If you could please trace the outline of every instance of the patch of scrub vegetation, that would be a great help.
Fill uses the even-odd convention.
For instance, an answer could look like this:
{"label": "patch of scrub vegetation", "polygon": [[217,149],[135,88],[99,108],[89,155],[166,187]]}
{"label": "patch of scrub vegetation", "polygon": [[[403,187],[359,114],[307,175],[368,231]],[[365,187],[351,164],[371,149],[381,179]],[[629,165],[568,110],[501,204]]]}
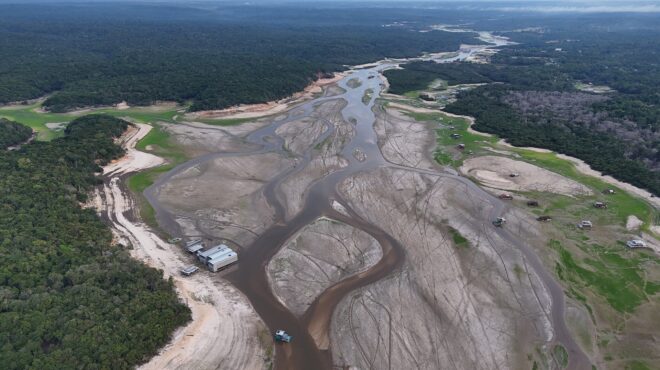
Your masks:
{"label": "patch of scrub vegetation", "polygon": [[633,361],[626,365],[625,369],[628,370],[651,370],[651,366],[650,368],[646,363],[639,361]]}
{"label": "patch of scrub vegetation", "polygon": [[519,280],[521,279],[524,274],[526,274],[525,270],[518,264],[515,264],[513,269],[514,273]]}
{"label": "patch of scrub vegetation", "polygon": [[[435,113],[424,113],[406,112],[406,114],[417,121],[425,121],[439,124],[441,126],[436,131],[436,140],[438,145],[434,154],[435,160],[444,165],[460,166],[465,158],[478,152],[483,150],[484,145],[490,145],[497,142],[497,138],[473,133],[468,131],[469,123],[465,118],[450,116],[441,112]],[[465,148],[461,149],[456,148],[459,144],[463,144]],[[451,138],[455,134],[460,136],[457,138]]]}
{"label": "patch of scrub vegetation", "polygon": [[369,89],[365,90],[362,100],[363,104],[368,105],[372,98],[374,92],[373,89]]}
{"label": "patch of scrub vegetation", "polygon": [[582,246],[586,249],[590,247],[602,251],[589,253],[589,257],[579,260],[556,240],[552,240],[549,245],[559,253],[559,261],[556,266],[556,271],[560,279],[571,286],[577,291],[581,291],[583,287],[587,287],[606,300],[613,309],[622,313],[632,313],[641,304],[649,301],[649,297],[660,292],[660,282],[647,281],[642,264],[649,262],[657,264],[659,259],[650,254],[642,254],[638,256],[624,256],[620,253],[609,250],[601,246]]}
{"label": "patch of scrub vegetation", "polygon": [[469,247],[469,241],[457,230],[451,227],[449,227],[449,233],[451,234],[454,245],[458,248],[465,248]]}
{"label": "patch of scrub vegetation", "polygon": [[347,86],[354,89],[359,87],[362,85],[361,81],[357,78],[353,78],[348,81],[347,82]]}
{"label": "patch of scrub vegetation", "polygon": [[565,348],[561,345],[555,345],[553,348],[552,352],[552,356],[555,363],[561,367],[559,368],[566,368],[568,364],[568,354]]}

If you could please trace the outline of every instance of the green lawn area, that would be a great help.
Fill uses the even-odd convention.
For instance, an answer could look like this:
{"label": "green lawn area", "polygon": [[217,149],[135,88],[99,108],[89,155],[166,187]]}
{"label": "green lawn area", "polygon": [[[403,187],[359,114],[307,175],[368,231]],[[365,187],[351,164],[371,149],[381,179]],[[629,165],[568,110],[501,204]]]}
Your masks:
{"label": "green lawn area", "polygon": [[40,108],[40,104],[31,104],[33,105],[4,107],[0,108],[0,117],[14,121],[30,127],[34,130],[38,132],[37,140],[48,141],[63,135],[63,131],[53,130],[47,127],[45,123],[54,123],[69,122],[81,115],[64,114],[42,113],[36,112],[35,110]]}
{"label": "green lawn area", "polygon": [[641,264],[650,263],[657,264],[660,260],[651,253],[642,253],[623,256],[626,252],[613,251],[605,246],[581,244],[581,248],[588,252],[589,258],[577,259],[557,241],[550,241],[550,246],[558,252],[560,258],[556,266],[556,272],[560,279],[567,283],[577,291],[582,291],[584,287],[588,287],[597,294],[608,302],[611,307],[620,312],[632,312],[641,304],[648,301],[648,297],[660,293],[660,282],[646,281],[646,275]]}
{"label": "green lawn area", "polygon": [[178,113],[177,111],[180,107],[165,108],[161,109],[149,107],[133,107],[125,110],[121,110],[114,108],[107,108],[91,109],[82,113],[44,113],[37,111],[41,107],[41,103],[34,103],[36,104],[2,107],[0,109],[0,117],[12,120],[30,127],[38,132],[37,140],[48,141],[63,135],[62,130],[54,130],[47,127],[45,123],[67,123],[74,119],[86,114],[102,113],[114,116],[120,118],[125,118],[143,123],[150,123],[159,121],[174,122],[174,118]]}

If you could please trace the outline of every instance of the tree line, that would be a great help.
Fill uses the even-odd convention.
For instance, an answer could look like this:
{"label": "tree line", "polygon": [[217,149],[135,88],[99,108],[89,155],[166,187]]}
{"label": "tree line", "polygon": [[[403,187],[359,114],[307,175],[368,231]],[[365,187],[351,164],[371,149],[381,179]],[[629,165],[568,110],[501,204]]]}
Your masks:
{"label": "tree line", "polygon": [[[370,62],[389,57],[415,56],[425,51],[456,50],[460,44],[473,41],[473,34],[436,32],[422,33],[405,29],[383,28],[380,24],[318,25],[307,22],[265,23],[250,19],[237,23],[225,18],[215,21],[201,15],[191,15],[183,19],[171,20],[172,15],[151,16],[147,5],[130,9],[140,14],[140,19],[103,17],[99,13],[120,12],[97,5],[74,8],[78,17],[66,16],[56,9],[44,13],[42,5],[8,6],[0,6],[0,94],[0,104],[50,95],[43,105],[50,111],[61,112],[81,107],[107,105],[125,101],[132,105],[147,105],[157,101],[174,101],[190,105],[191,110],[219,109],[238,104],[260,103],[286,97],[301,90],[322,74],[343,70],[348,65]],[[297,12],[292,8],[283,8],[282,12]]]}
{"label": "tree line", "polygon": [[28,127],[18,123],[1,118],[0,119],[0,150],[4,149],[10,146],[16,145],[24,142],[30,138],[32,134],[32,130]]}
{"label": "tree line", "polygon": [[64,137],[48,142],[34,142],[24,145],[18,151],[0,151],[0,288],[0,361],[4,369],[61,369],[65,368],[114,369],[128,369],[145,361],[167,343],[174,329],[190,320],[191,314],[187,306],[179,302],[171,280],[164,280],[162,271],[150,268],[130,257],[126,247],[113,243],[113,235],[92,209],[81,209],[80,203],[85,202],[91,189],[102,181],[96,175],[103,165],[123,154],[123,149],[113,142],[128,126],[127,122],[105,115],[90,115],[75,120],[67,127]]}
{"label": "tree line", "polygon": [[[403,69],[386,72],[393,93],[399,93],[426,89],[433,80],[442,79],[450,85],[481,83],[487,84],[459,94],[456,101],[445,108],[449,112],[476,117],[475,129],[501,136],[515,145],[542,147],[583,159],[595,169],[660,195],[660,89],[660,65],[648,62],[660,58],[660,32],[656,30],[620,30],[614,33],[574,26],[556,31],[509,33],[512,38],[524,43],[507,47],[493,56],[490,64],[416,62],[405,65]],[[610,93],[599,94],[579,90],[583,84],[604,85],[611,89]]]}

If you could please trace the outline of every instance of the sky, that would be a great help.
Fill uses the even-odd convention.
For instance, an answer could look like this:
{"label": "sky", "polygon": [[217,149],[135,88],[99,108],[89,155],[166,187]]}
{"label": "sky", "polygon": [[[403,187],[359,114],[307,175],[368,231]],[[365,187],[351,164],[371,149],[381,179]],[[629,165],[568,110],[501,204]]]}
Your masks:
{"label": "sky", "polygon": [[[532,12],[559,13],[604,13],[627,12],[650,13],[660,13],[660,0],[632,1],[610,0],[574,0],[570,1],[526,0],[511,0],[507,1],[495,0],[471,0],[467,1],[445,0],[421,0],[427,5],[449,6],[458,8],[515,12],[519,11]],[[230,2],[234,3],[255,4],[296,3],[302,3],[309,4],[313,2],[328,3],[379,3],[420,4],[420,0],[298,0],[0,0],[0,4],[13,3],[17,4],[26,3],[78,3],[121,2],[177,3],[181,4],[206,2],[225,3]]]}

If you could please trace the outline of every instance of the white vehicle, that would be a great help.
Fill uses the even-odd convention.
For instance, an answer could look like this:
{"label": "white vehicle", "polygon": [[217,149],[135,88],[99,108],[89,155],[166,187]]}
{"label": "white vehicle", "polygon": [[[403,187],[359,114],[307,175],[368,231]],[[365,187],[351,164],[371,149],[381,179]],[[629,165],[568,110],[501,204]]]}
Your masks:
{"label": "white vehicle", "polygon": [[180,270],[183,275],[188,276],[192,275],[193,274],[199,270],[200,269],[196,266],[193,265],[189,266]]}
{"label": "white vehicle", "polygon": [[634,239],[629,241],[625,244],[630,248],[642,248],[646,247],[645,241]]}
{"label": "white vehicle", "polygon": [[583,229],[591,229],[593,226],[592,222],[588,220],[582,220],[577,226],[578,228]]}

